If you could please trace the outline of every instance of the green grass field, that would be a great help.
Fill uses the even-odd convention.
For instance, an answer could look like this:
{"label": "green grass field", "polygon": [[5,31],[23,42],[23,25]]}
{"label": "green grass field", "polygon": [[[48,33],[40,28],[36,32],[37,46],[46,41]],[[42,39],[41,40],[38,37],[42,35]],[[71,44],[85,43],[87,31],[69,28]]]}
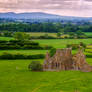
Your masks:
{"label": "green grass field", "polygon": [[[32,60],[0,60],[0,92],[92,92],[92,72],[88,73],[86,73],[78,71],[70,71],[52,72],[33,72],[28,70],[28,66]],[[42,45],[50,45],[57,48],[63,48],[67,45],[66,44],[74,43],[78,43],[83,42],[87,44],[92,44],[92,39],[58,39],[52,40],[53,39],[49,40],[34,40]],[[44,54],[48,51],[44,50],[2,50],[0,51],[0,55],[4,52],[15,53],[32,54]],[[91,65],[92,65],[92,58],[87,58],[87,62]],[[43,60],[38,60],[36,61],[40,61],[42,64],[44,60],[42,59]]]}
{"label": "green grass field", "polygon": [[92,32],[86,32],[84,33],[88,36],[92,36]]}
{"label": "green grass field", "polygon": [[[92,39],[48,39],[46,40],[34,40],[35,42],[39,42],[40,45],[45,45],[52,46],[56,48],[65,48],[66,46],[66,44],[70,44],[75,43],[73,44],[77,43],[75,44],[82,42],[84,42],[86,44],[92,44]],[[29,54],[33,55],[31,54],[44,54],[48,51],[46,50],[0,50],[0,55],[5,52],[12,53],[20,53],[29,55]]]}
{"label": "green grass field", "polygon": [[[0,63],[0,92],[91,92],[92,90],[92,75],[91,71],[90,73],[85,73],[78,71],[69,71],[53,72],[33,72],[29,71],[27,67],[28,65],[31,61],[32,60],[10,60],[4,61],[6,60],[1,60]],[[92,65],[91,59],[87,59],[88,63]],[[44,61],[42,60],[38,60],[42,62]]]}
{"label": "green grass field", "polygon": [[0,51],[0,55],[1,55],[6,52],[11,53],[17,54],[16,53],[27,55],[31,55],[40,54],[44,54],[48,51],[46,50],[2,50]]}
{"label": "green grass field", "polygon": [[0,40],[4,40],[8,41],[9,40],[13,40],[15,38],[9,37],[0,37]]}
{"label": "green grass field", "polygon": [[56,48],[65,48],[66,46],[66,44],[77,44],[81,42],[85,43],[86,44],[92,44],[92,39],[48,39],[46,40],[36,40],[34,41],[38,42],[42,45],[48,45],[52,46]]}

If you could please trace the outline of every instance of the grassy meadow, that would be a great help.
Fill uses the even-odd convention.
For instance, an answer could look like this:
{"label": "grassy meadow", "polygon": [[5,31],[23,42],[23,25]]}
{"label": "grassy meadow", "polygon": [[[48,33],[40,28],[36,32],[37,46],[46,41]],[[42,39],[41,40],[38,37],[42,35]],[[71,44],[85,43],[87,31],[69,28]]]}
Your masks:
{"label": "grassy meadow", "polygon": [[52,46],[56,48],[65,48],[66,46],[66,44],[77,44],[81,42],[85,43],[86,44],[92,44],[92,39],[48,39],[46,40],[36,40],[34,41],[38,42],[42,45],[48,45]]}
{"label": "grassy meadow", "polygon": [[92,36],[92,32],[86,32],[84,33],[88,36]]}
{"label": "grassy meadow", "polygon": [[[32,60],[10,60],[4,61],[6,60],[1,60],[0,63],[0,92],[91,92],[92,90],[92,73],[90,72],[91,73],[86,73],[78,71],[69,71],[53,72],[33,72],[29,71],[27,67],[28,65]],[[88,63],[92,65],[91,59],[87,59]],[[42,60],[38,60],[42,62],[44,61]]]}
{"label": "grassy meadow", "polygon": [[[70,71],[52,72],[33,72],[28,70],[28,66],[32,60],[0,60],[0,92],[91,92],[92,90],[92,73],[86,73],[78,71]],[[42,45],[48,45],[52,46],[56,48],[65,48],[66,46],[66,44],[74,43],[78,43],[83,42],[86,44],[92,44],[92,39],[49,39],[47,40],[35,40],[33,41],[38,42]],[[5,52],[14,53],[30,54],[44,54],[48,51],[46,50],[0,50],[0,55]],[[91,65],[92,65],[92,58],[87,58],[87,62]],[[44,60],[39,59],[33,61],[40,61],[42,64]],[[6,39],[8,38],[3,38]],[[92,54],[92,53],[88,53],[91,54]],[[10,37],[9,39],[11,39]],[[86,52],[85,54],[87,54]]]}
{"label": "grassy meadow", "polygon": [[9,37],[0,37],[0,40],[7,40],[5,41],[13,40],[15,38]]}

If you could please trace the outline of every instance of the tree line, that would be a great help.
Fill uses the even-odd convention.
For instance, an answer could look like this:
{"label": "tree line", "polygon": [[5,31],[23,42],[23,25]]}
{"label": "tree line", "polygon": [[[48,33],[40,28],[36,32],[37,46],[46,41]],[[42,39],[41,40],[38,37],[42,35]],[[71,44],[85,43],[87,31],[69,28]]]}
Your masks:
{"label": "tree line", "polygon": [[0,32],[5,31],[5,30],[11,32],[45,32],[54,33],[58,33],[59,31],[63,31],[64,33],[71,32],[75,32],[79,30],[81,30],[83,32],[92,32],[92,25],[91,24],[81,25],[72,24],[66,23],[68,24],[54,23],[40,23],[34,24],[20,23],[8,23],[6,24],[1,24],[0,27]]}

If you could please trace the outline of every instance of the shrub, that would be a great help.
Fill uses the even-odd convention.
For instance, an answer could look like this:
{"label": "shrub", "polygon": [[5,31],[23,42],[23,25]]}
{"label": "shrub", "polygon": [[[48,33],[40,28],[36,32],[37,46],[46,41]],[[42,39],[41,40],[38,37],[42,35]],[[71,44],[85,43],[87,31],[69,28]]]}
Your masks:
{"label": "shrub", "polygon": [[38,42],[28,41],[23,41],[15,40],[12,40],[8,41],[0,41],[0,49],[6,50],[9,49],[47,49],[45,50],[53,48],[51,47],[53,46],[49,46],[47,45],[48,46],[43,46],[39,45],[39,43]]}
{"label": "shrub", "polygon": [[36,55],[29,55],[28,54],[27,59],[42,59],[46,56],[43,54],[38,54]]}
{"label": "shrub", "polygon": [[67,47],[68,48],[72,48],[73,50],[78,49],[79,45],[77,44],[67,44],[66,48]]}
{"label": "shrub", "polygon": [[52,57],[56,52],[56,48],[52,48],[50,51],[50,56]]}
{"label": "shrub", "polygon": [[15,58],[14,54],[9,54],[11,53],[4,52],[0,57],[0,59],[15,59]]}
{"label": "shrub", "polygon": [[80,46],[83,46],[81,47],[86,48],[86,44],[82,42],[80,42]]}
{"label": "shrub", "polygon": [[43,48],[43,49],[48,50],[54,48],[51,46],[45,45]]}
{"label": "shrub", "polygon": [[26,55],[19,53],[14,54],[5,52],[1,55],[0,54],[0,59],[11,59],[9,60],[16,59],[42,59],[46,56],[44,54],[40,54],[32,55]]}
{"label": "shrub", "polygon": [[43,69],[43,68],[42,64],[38,61],[33,61],[29,64],[28,68],[29,70],[36,71],[42,71]]}
{"label": "shrub", "polygon": [[92,58],[92,54],[87,54],[86,57],[88,58]]}
{"label": "shrub", "polygon": [[28,45],[24,45],[23,48],[26,49],[42,49],[42,47],[38,46]]}

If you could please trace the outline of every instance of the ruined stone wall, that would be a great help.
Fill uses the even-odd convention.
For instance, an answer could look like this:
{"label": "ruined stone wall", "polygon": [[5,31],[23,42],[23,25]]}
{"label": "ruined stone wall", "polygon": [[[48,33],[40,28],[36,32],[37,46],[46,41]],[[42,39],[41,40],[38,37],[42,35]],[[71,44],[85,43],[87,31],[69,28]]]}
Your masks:
{"label": "ruined stone wall", "polygon": [[91,66],[87,64],[85,56],[81,50],[79,50],[79,52],[75,55],[73,57],[72,53],[72,49],[70,48],[66,48],[68,49],[61,49],[63,50],[60,49],[56,50],[56,52],[54,56],[50,57],[49,53],[46,54],[46,57],[44,62],[43,69],[46,71],[54,71],[69,70],[80,70],[84,72],[88,72],[92,71],[92,67]]}
{"label": "ruined stone wall", "polygon": [[91,72],[92,71],[92,67],[86,62],[86,56],[84,55],[82,50],[79,50],[77,54],[73,56],[73,64],[74,70],[79,70],[85,72]]}

